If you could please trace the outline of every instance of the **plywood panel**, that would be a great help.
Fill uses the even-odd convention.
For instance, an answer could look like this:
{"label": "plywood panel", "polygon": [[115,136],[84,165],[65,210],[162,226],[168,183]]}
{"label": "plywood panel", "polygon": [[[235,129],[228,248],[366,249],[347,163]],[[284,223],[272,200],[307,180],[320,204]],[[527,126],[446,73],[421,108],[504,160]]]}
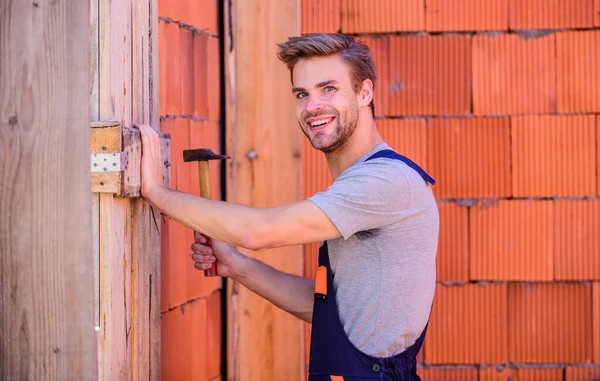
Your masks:
{"label": "plywood panel", "polygon": [[92,213],[89,170],[90,70],[89,42],[90,22],[90,1],[83,1],[67,5],[24,2],[2,2],[0,16],[0,322],[0,380],[96,380],[98,367],[94,323],[93,284]]}
{"label": "plywood panel", "polygon": [[[275,44],[300,33],[300,4],[298,0],[283,0],[275,2],[262,2],[260,9],[251,2],[229,2],[226,17],[231,28],[225,43],[226,50],[227,136],[227,153],[233,157],[229,164],[227,196],[229,201],[260,207],[287,203],[299,200],[301,195],[300,180],[300,131],[296,126],[293,98],[290,94],[289,72],[276,56]],[[231,284],[228,293],[228,338],[228,377],[235,381],[264,380],[301,380],[303,376],[303,326],[300,320],[284,312],[237,284]],[[303,270],[301,247],[289,247],[264,252],[247,254],[263,261],[280,270],[301,275]],[[257,155],[253,159],[247,155],[251,150]]]}

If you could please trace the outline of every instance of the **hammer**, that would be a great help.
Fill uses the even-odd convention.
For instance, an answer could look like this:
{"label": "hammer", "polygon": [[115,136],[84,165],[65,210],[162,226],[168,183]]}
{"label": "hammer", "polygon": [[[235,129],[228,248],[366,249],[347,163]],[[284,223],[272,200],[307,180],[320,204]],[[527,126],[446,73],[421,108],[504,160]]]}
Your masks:
{"label": "hammer", "polygon": [[[200,149],[184,150],[183,155],[184,162],[191,162],[195,161],[198,162],[200,193],[200,197],[211,199],[211,194],[208,160],[216,160],[229,159],[229,155],[223,155],[215,154],[211,149],[205,148]],[[217,275],[216,261],[210,268],[204,271],[204,275],[212,277]],[[207,238],[208,240],[206,244],[207,246],[212,247],[211,241]]]}

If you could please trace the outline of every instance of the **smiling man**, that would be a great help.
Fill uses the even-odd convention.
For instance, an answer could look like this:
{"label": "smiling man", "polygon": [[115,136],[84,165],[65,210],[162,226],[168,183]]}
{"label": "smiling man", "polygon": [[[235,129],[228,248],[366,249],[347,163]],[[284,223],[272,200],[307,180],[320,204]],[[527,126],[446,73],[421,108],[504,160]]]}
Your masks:
{"label": "smiling man", "polygon": [[[348,36],[333,34],[313,34],[292,38],[279,45],[279,57],[290,70],[298,124],[314,148],[324,153],[334,181],[327,190],[297,203],[271,208],[257,208],[206,199],[168,189],[163,185],[158,135],[149,126],[140,126],[144,147],[142,162],[142,194],[153,204],[172,217],[196,230],[192,256],[195,268],[203,271],[218,261],[218,275],[233,279],[290,313],[312,324],[309,380],[418,380],[415,358],[423,342],[435,289],[435,263],[439,226],[438,210],[430,186],[435,181],[415,163],[393,151],[383,140],[376,127],[373,98],[376,79],[374,62],[367,46]],[[255,250],[321,241],[316,280],[286,274],[239,253],[235,245]]]}

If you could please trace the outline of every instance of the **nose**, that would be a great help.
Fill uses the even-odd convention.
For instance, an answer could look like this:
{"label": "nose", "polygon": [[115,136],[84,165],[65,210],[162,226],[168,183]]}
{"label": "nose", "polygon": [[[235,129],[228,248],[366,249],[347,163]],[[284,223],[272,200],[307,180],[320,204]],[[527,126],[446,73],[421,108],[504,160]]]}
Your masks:
{"label": "nose", "polygon": [[306,106],[306,111],[310,113],[313,113],[321,110],[325,107],[321,100],[318,96],[311,95],[307,101]]}

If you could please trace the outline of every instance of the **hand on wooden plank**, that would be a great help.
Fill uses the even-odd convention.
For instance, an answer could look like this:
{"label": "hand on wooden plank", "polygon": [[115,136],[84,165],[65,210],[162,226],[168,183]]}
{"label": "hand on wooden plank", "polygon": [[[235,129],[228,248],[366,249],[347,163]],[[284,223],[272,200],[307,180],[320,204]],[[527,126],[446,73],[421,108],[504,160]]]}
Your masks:
{"label": "hand on wooden plank", "polygon": [[136,124],[135,126],[140,130],[142,139],[141,179],[141,194],[150,201],[152,198],[152,192],[161,188],[166,188],[163,179],[163,171],[161,157],[160,137],[157,131],[147,125]]}
{"label": "hand on wooden plank", "polygon": [[191,256],[194,262],[194,267],[198,270],[206,270],[210,268],[213,262],[217,262],[217,275],[224,277],[233,277],[239,273],[241,262],[245,257],[233,247],[221,241],[209,238],[196,231],[194,233],[194,243],[191,247],[193,252]]}

